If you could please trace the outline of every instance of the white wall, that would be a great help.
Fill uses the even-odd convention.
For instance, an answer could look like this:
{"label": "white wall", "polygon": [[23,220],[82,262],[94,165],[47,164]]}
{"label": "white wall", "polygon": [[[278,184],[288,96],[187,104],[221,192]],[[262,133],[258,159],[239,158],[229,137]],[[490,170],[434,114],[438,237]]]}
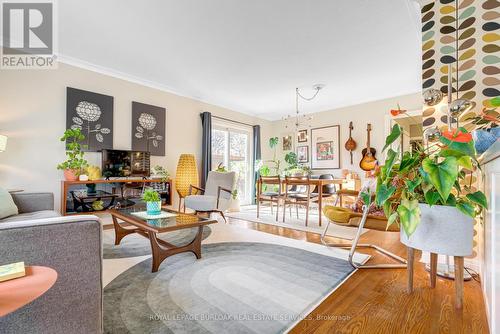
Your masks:
{"label": "white wall", "polygon": [[[361,150],[366,147],[367,133],[366,129],[369,122],[372,125],[371,138],[371,147],[373,147],[378,151],[376,157],[383,159],[381,152],[385,142],[385,128],[386,116],[390,114],[390,110],[397,108],[398,102],[402,109],[413,110],[420,110],[422,106],[422,100],[420,92],[413,94],[336,109],[311,114],[314,118],[309,122],[311,128],[328,126],[329,125],[340,125],[340,169],[332,170],[323,170],[313,171],[313,174],[333,173],[336,176],[341,176],[342,169],[347,169],[355,171],[363,178],[365,173],[359,167],[359,163],[362,157]],[[278,121],[272,123],[272,130],[269,134],[279,136],[280,140],[278,151],[278,156],[282,161],[285,154],[282,150],[282,136],[291,131],[285,128],[285,121]],[[345,150],[344,145],[349,136],[349,122],[352,120],[354,129],[352,135],[357,144],[357,148],[353,153],[353,165],[350,164],[350,157],[349,152]],[[266,149],[265,159],[272,159],[272,153],[271,149]],[[268,146],[268,137],[262,136],[263,146]],[[311,144],[309,139],[309,155],[311,155]],[[282,166],[286,166],[286,163],[282,162]],[[309,134],[310,139],[310,129]]]}
{"label": "white wall", "polygon": [[[0,186],[7,188],[20,188],[29,191],[50,191],[55,193],[57,207],[59,203],[60,181],[63,177],[62,172],[56,169],[57,164],[65,160],[64,145],[59,139],[66,128],[66,86],[114,96],[114,148],[119,149],[131,149],[131,102],[136,101],[163,107],[167,109],[166,126],[166,157],[153,157],[152,164],[162,164],[174,175],[178,158],[183,153],[195,153],[200,163],[202,130],[199,114],[203,111],[208,111],[215,115],[252,124],[262,124],[262,137],[267,137],[271,128],[269,122],[229,110],[141,85],[65,64],[59,64],[58,70],[0,70],[0,133],[9,136],[7,151],[0,154]],[[88,153],[87,157],[89,162],[100,165],[100,153]]]}

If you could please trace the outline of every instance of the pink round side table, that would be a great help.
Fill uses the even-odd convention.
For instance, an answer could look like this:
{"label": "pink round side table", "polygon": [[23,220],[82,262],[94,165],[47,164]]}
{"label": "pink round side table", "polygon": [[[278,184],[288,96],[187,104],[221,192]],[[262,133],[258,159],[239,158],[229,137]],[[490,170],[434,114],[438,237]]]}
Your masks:
{"label": "pink round side table", "polygon": [[38,298],[50,289],[56,281],[58,276],[57,272],[52,268],[40,266],[28,266],[25,268],[26,272],[26,276],[2,282],[0,282],[0,318],[16,310]]}

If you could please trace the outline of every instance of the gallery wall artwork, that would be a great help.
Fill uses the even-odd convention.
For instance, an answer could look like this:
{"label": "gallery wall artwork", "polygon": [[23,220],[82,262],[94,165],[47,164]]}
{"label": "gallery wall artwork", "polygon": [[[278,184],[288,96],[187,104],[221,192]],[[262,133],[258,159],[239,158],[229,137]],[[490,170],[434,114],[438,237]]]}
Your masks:
{"label": "gallery wall artwork", "polygon": [[133,101],[132,104],[132,150],[137,151],[145,151],[150,153],[155,156],[165,156],[165,133],[166,109],[161,107],[146,104]]}
{"label": "gallery wall artwork", "polygon": [[113,97],[83,90],[67,87],[67,99],[66,122],[67,128],[80,129],[85,137],[85,139],[82,143],[84,151],[99,151],[103,149],[113,149],[113,109],[114,99]]}
{"label": "gallery wall artwork", "polygon": [[289,151],[293,150],[293,136],[290,134],[286,134],[288,135],[284,135],[282,139],[282,147],[283,151]]}
{"label": "gallery wall artwork", "polygon": [[297,149],[297,159],[298,163],[308,163],[309,161],[309,147],[307,146],[298,146]]}
{"label": "gallery wall artwork", "polygon": [[304,143],[308,141],[308,131],[306,130],[299,130],[297,133],[297,141],[300,143]]}
{"label": "gallery wall artwork", "polygon": [[340,169],[340,127],[337,125],[326,127],[311,129],[311,169]]}

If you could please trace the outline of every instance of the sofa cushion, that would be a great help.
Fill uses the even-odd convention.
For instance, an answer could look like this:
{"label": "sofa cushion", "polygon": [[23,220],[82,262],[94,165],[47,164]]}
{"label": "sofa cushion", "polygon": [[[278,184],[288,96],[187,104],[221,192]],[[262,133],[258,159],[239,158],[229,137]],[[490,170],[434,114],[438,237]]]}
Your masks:
{"label": "sofa cushion", "polygon": [[6,190],[2,188],[0,188],[0,219],[19,214],[18,213],[18,208],[15,204],[10,193]]}
{"label": "sofa cushion", "polygon": [[42,210],[44,211],[39,211],[28,213],[24,213],[11,216],[8,217],[0,220],[0,223],[8,222],[23,221],[34,220],[48,218],[60,217],[60,214],[55,211],[49,210]]}
{"label": "sofa cushion", "polygon": [[211,211],[216,209],[217,200],[216,196],[202,195],[190,195],[185,198],[185,206],[188,208],[198,211]]}

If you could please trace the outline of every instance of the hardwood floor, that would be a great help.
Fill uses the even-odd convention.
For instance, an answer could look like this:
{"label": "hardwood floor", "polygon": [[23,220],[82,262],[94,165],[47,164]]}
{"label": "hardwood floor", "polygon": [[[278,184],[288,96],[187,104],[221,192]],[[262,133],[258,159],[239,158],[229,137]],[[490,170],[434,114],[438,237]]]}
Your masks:
{"label": "hardwood floor", "polygon": [[[416,260],[412,295],[407,293],[407,278],[405,269],[361,269],[356,272],[292,330],[291,333],[429,333],[488,333],[486,314],[480,284],[473,280],[464,283],[464,300],[463,311],[454,308],[454,288],[453,281],[437,277],[436,288],[431,289],[429,273],[425,271],[424,265]],[[230,218],[228,223],[273,234],[316,243],[321,243],[318,234],[244,221]],[[399,234],[370,231],[362,236],[360,242],[377,244],[397,254],[406,258],[406,248],[399,241]],[[386,257],[368,250],[362,251],[374,255],[369,262],[388,261]],[[329,238],[330,241],[345,242],[345,240]],[[414,258],[419,260],[420,254],[417,250]]]}

